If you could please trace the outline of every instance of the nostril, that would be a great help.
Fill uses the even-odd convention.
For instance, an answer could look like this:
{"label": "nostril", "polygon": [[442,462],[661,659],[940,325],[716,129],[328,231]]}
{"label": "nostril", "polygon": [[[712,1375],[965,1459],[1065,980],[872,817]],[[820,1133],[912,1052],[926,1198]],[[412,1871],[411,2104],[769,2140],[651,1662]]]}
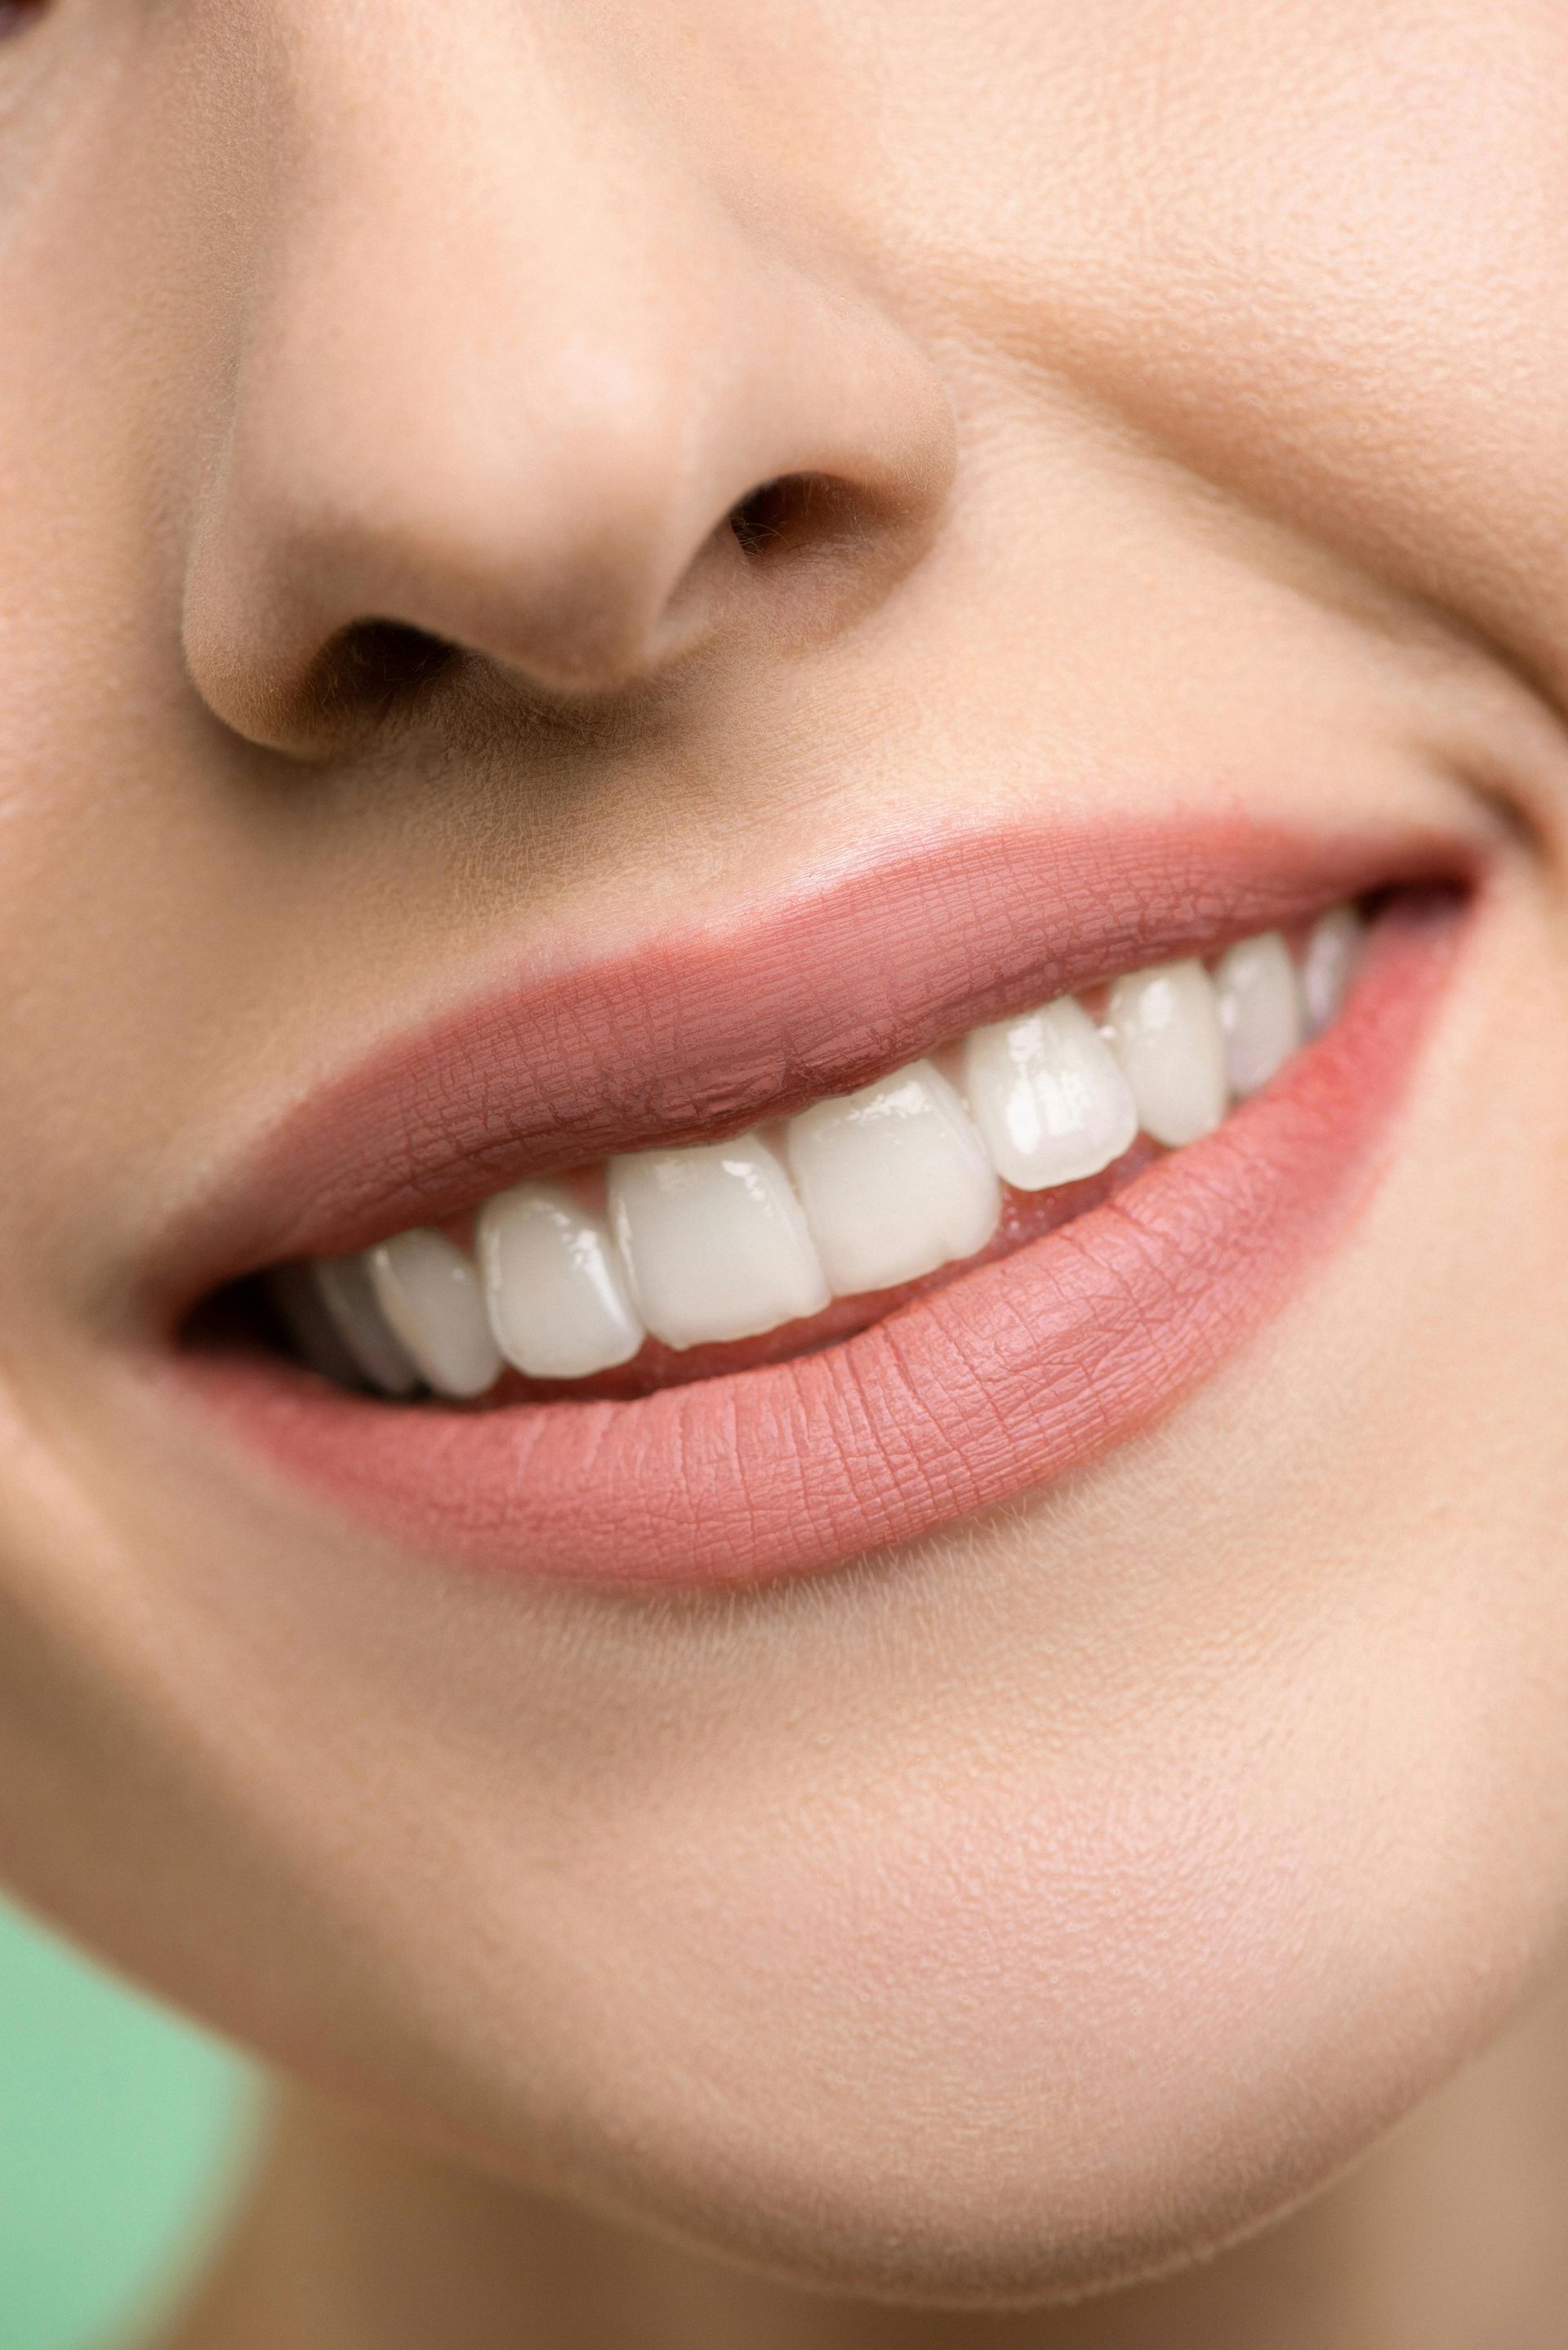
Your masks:
{"label": "nostril", "polygon": [[22,30],[43,17],[52,0],[0,0],[0,39]]}
{"label": "nostril", "polygon": [[761,562],[840,537],[852,526],[860,500],[852,489],[825,474],[802,473],[774,479],[759,485],[733,506],[727,516],[728,526],[746,556]]}
{"label": "nostril", "polygon": [[786,530],[794,482],[793,478],[763,484],[736,504],[727,517],[731,531],[745,554],[757,556],[767,551]]}
{"label": "nostril", "polygon": [[410,624],[371,618],[339,631],[314,663],[306,685],[306,700],[323,717],[337,719],[370,716],[381,722],[416,702],[423,691],[460,662],[459,649],[444,639]]}

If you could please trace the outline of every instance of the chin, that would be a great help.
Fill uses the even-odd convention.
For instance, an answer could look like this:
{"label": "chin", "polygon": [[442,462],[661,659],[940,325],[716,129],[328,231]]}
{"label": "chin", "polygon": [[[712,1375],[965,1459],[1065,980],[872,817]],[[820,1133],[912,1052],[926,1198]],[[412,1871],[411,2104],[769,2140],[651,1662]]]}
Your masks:
{"label": "chin", "polygon": [[[950,1856],[925,1856],[938,1884],[884,1888],[815,1929],[792,1903],[791,1959],[763,1958],[782,1931],[771,1904],[755,1926],[749,1976],[720,2011],[721,1988],[703,1983],[701,2012],[680,2018],[629,1981],[619,1988],[623,2012],[565,2025],[567,2043],[585,2033],[566,2142],[543,2152],[538,2114],[492,2111],[459,2148],[468,2158],[784,2284],[854,2299],[984,2312],[1075,2300],[1174,2272],[1265,2227],[1322,2189],[1451,2073],[1526,1988],[1529,1971],[1490,1967],[1487,1999],[1438,2002],[1417,1946],[1400,1961],[1376,1930],[1350,1949],[1324,1919],[1315,1954],[1296,1904],[1249,1903],[1227,1860],[1201,1885],[1204,1855],[1174,1856],[1164,1887],[1101,1888],[1107,1908],[1143,1898],[1175,1913],[1166,1925],[1099,1929],[1081,1890],[1054,1905],[995,1856],[958,1884]],[[746,1964],[732,1921],[725,1943],[735,1964]]]}
{"label": "chin", "polygon": [[[1543,1805],[1509,1768],[1466,1677],[1487,1660],[1428,1631],[1392,1670],[1361,1632],[1314,1643],[1298,1588],[1265,1550],[1234,1604],[1272,1618],[1240,1681],[1218,1607],[1182,1642],[1150,1605],[1162,1561],[1153,1560],[1137,1612],[1123,1599],[1114,1638],[1129,1651],[1127,1680],[1075,1695],[1063,1657],[1079,1645],[1085,1586],[1126,1564],[1106,1542],[1075,1569],[1062,1513],[1030,1513],[865,1580],[862,1652],[889,1587],[933,1632],[920,1682],[866,1682],[858,1720],[836,1713],[833,1689],[757,1731],[749,1757],[715,1740],[711,1773],[664,1774],[649,1801],[545,1877],[498,1820],[483,1868],[454,1885],[438,1950],[389,1951],[398,2016],[431,2018],[427,2045],[382,2066],[375,2100],[472,2163],[788,2284],[843,2296],[981,2311],[1072,2300],[1179,2268],[1262,2228],[1326,2185],[1486,2042],[1550,1963],[1567,1905]],[[999,1671],[981,1710],[941,1670],[947,1610],[986,1620],[1051,1560],[1059,1575],[1058,1655],[1032,1660],[1037,1705]],[[1184,1496],[1188,1447],[1174,1437],[1153,1448],[1144,1471]],[[1168,1659],[1157,1693],[1138,1638]],[[1222,1525],[1220,1572],[1235,1572]]]}

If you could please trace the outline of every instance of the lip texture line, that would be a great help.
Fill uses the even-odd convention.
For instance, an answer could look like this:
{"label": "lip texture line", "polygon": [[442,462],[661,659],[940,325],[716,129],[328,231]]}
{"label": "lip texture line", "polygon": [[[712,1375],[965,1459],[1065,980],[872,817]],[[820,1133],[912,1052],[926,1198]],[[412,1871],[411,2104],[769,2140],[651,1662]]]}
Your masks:
{"label": "lip texture line", "polygon": [[1266,1317],[1369,1195],[1386,1154],[1380,1149],[1463,931],[1452,895],[1397,904],[1376,927],[1366,963],[1334,1027],[1210,1138],[1157,1162],[1106,1203],[1007,1257],[983,1265],[826,1352],[628,1401],[527,1404],[480,1414],[365,1400],[281,1365],[244,1357],[177,1357],[178,1373],[289,1475],[400,1543],[450,1563],[556,1579],[642,1586],[745,1581],[820,1569],[919,1534],[1055,1478],[1148,1425]]}
{"label": "lip texture line", "polygon": [[379,1051],[283,1117],[248,1162],[186,1218],[147,1285],[154,1316],[178,1316],[217,1283],[293,1258],[350,1252],[411,1226],[462,1215],[506,1185],[631,1150],[710,1140],[857,1088],[974,1026],[1126,972],[1303,919],[1385,883],[1473,879],[1474,859],[1449,839],[1318,838],[1236,822],[1075,833],[1018,829],[927,842],[732,924],[652,941],[618,957],[554,973],[531,973]]}

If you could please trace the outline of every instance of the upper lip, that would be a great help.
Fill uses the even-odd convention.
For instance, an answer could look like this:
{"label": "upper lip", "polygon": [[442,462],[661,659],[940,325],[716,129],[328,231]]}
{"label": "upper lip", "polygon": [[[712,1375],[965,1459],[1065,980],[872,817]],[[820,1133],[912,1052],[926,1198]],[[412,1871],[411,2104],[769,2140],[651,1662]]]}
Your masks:
{"label": "upper lip", "polygon": [[1314,835],[1231,821],[1087,830],[1021,827],[898,842],[849,871],[745,910],[725,925],[659,937],[613,958],[519,977],[385,1045],[297,1100],[185,1210],[150,1286],[176,1315],[211,1288],[274,1263],[357,1249],[399,1230],[455,1218],[509,1184],[619,1152],[711,1139],[852,1089],[982,1022],[1154,962],[1307,917],[1333,901],[1398,882],[1472,878],[1477,847],[1447,836]]}

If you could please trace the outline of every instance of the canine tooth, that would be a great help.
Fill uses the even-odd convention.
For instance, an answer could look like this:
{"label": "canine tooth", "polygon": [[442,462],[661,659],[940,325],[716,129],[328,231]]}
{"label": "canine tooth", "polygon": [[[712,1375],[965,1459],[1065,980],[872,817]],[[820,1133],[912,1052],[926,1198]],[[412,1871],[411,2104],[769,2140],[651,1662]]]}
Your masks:
{"label": "canine tooth", "polygon": [[1334,1020],[1341,1006],[1364,940],[1365,921],[1355,907],[1343,903],[1322,915],[1310,932],[1303,960],[1302,984],[1308,1035],[1316,1036]]}
{"label": "canine tooth", "polygon": [[623,1364],[639,1353],[646,1335],[630,1303],[618,1254],[607,1227],[558,1186],[531,1183],[491,1199],[478,1220],[476,1248],[491,1326],[502,1353],[516,1368],[535,1378],[571,1379]]}
{"label": "canine tooth", "polygon": [[1092,1176],[1119,1158],[1137,1136],[1138,1118],[1129,1084],[1092,1020],[1075,998],[1067,996],[1019,1018],[972,1031],[964,1047],[964,1084],[970,1108],[997,1170],[1007,1184],[1029,1192]]}
{"label": "canine tooth", "polygon": [[502,1361],[490,1330],[475,1271],[466,1253],[439,1231],[415,1228],[366,1252],[371,1282],[382,1312],[427,1384],[439,1394],[467,1399],[484,1392],[499,1376]]}
{"label": "canine tooth", "polygon": [[819,1104],[791,1119],[788,1134],[789,1163],[833,1292],[843,1295],[891,1287],[977,1252],[992,1237],[1000,1216],[999,1183],[979,1136],[955,1090],[929,1062],[921,1061],[846,1097]]}
{"label": "canine tooth", "polygon": [[610,1221],[640,1318],[655,1337],[678,1349],[751,1336],[820,1311],[831,1295],[801,1209],[780,1160],[756,1134],[719,1145],[634,1154],[610,1160],[607,1178]]}
{"label": "canine tooth", "polygon": [[363,1256],[316,1260],[306,1270],[332,1326],[365,1381],[388,1396],[410,1394],[420,1384],[419,1374],[409,1354],[386,1321]]}
{"label": "canine tooth", "polygon": [[1225,1051],[1213,983],[1199,962],[1184,961],[1153,967],[1118,980],[1111,990],[1106,1016],[1108,1041],[1130,1084],[1143,1129],[1161,1144],[1176,1148],[1203,1137],[1221,1122],[1228,1106]]}
{"label": "canine tooth", "polygon": [[1301,986],[1289,949],[1280,933],[1274,931],[1234,944],[1220,959],[1214,974],[1220,1022],[1225,1038],[1228,1072],[1232,1093],[1243,1098],[1261,1089],[1302,1045],[1304,1030]]}

